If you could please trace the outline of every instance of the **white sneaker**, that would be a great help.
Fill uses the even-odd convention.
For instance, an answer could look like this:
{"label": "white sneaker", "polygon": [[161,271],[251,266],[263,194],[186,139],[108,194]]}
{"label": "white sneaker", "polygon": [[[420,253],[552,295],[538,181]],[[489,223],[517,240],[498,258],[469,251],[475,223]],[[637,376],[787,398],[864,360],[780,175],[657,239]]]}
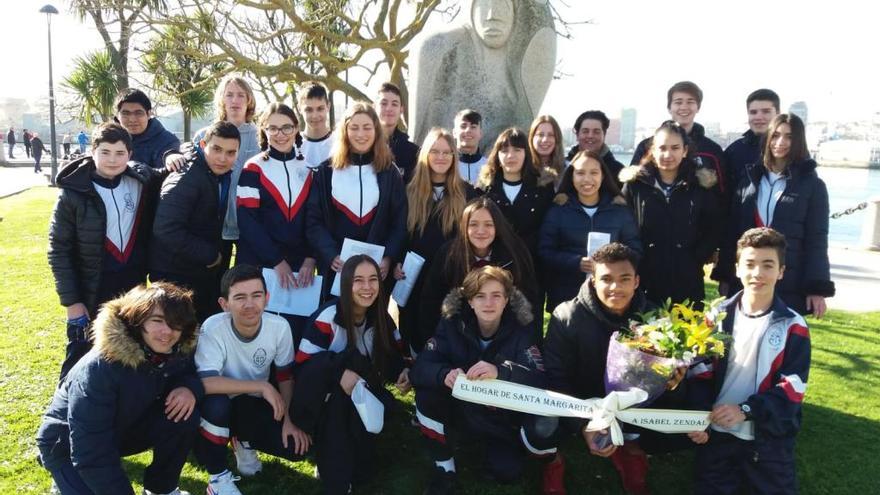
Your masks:
{"label": "white sneaker", "polygon": [[232,441],[233,450],[236,458],[238,472],[243,476],[253,476],[262,470],[262,464],[257,454],[256,450],[245,446],[234,437],[233,436]]}
{"label": "white sneaker", "polygon": [[176,488],[172,491],[167,493],[168,494],[162,494],[150,491],[151,490],[143,489],[142,495],[190,495],[190,492],[180,490],[179,488],[180,487]]}
{"label": "white sneaker", "polygon": [[215,476],[214,475],[210,476],[208,485],[206,489],[206,495],[243,495],[241,493],[235,484],[235,482],[240,480],[240,477],[234,476],[227,470],[222,474]]}

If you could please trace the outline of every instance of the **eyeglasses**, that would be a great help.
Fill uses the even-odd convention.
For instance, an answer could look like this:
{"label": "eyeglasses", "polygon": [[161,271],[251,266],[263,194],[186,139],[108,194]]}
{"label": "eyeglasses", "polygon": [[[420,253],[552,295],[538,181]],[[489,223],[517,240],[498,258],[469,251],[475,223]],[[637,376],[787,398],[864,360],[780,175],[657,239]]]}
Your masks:
{"label": "eyeglasses", "polygon": [[277,135],[280,132],[285,135],[291,135],[296,131],[296,127],[292,125],[288,124],[280,127],[272,126],[265,128],[265,131],[268,135],[273,136]]}
{"label": "eyeglasses", "polygon": [[449,158],[453,156],[453,152],[451,151],[443,151],[432,149],[430,150],[429,151],[429,155],[436,157],[439,156],[445,158]]}
{"label": "eyeglasses", "polygon": [[132,111],[123,110],[119,112],[120,116],[123,118],[129,118],[133,117],[138,119],[143,118],[147,116],[146,112],[142,110]]}

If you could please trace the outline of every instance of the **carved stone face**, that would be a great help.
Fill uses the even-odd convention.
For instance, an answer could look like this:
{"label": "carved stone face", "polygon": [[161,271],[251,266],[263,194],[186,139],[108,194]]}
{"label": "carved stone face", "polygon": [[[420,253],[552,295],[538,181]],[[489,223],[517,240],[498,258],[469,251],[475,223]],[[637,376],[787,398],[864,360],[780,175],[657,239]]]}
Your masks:
{"label": "carved stone face", "polygon": [[472,19],[475,31],[488,48],[501,48],[506,43],[510,36],[514,21],[514,8],[512,0],[473,0]]}

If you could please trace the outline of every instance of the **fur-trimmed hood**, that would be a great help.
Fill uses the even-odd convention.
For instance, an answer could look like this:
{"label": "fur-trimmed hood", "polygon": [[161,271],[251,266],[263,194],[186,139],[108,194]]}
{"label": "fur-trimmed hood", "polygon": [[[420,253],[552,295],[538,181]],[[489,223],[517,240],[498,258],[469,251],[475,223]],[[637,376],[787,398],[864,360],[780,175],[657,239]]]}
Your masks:
{"label": "fur-trimmed hood", "polygon": [[[555,185],[560,175],[553,169],[549,167],[541,167],[540,171],[536,180],[537,186],[542,187],[549,185]],[[500,171],[493,176],[487,177],[481,173],[478,178],[476,185],[477,188],[483,190],[487,190],[496,183],[500,187],[501,180],[502,175]]]}
{"label": "fur-trimmed hood", "polygon": [[[128,331],[124,322],[120,317],[121,303],[113,300],[104,304],[93,325],[93,339],[94,347],[104,360],[111,362],[117,362],[127,367],[136,368],[146,362],[146,356],[141,344],[132,337]],[[195,350],[197,339],[197,330],[186,340],[181,340],[177,345],[177,353],[185,355],[190,354]]]}
{"label": "fur-trimmed hood", "polygon": [[[529,325],[533,320],[532,308],[531,304],[522,292],[518,289],[514,288],[504,312],[513,314],[521,325]],[[442,304],[441,313],[444,318],[450,319],[460,315],[466,302],[462,288],[458,287],[449,292]]]}
{"label": "fur-trimmed hood", "polygon": [[[618,179],[623,183],[632,182],[636,180],[641,180],[653,186],[656,175],[656,167],[652,164],[646,164],[644,165],[633,165],[624,167],[618,175]],[[685,172],[685,180],[689,182],[695,182],[705,189],[711,189],[718,183],[718,179],[716,171],[709,168],[701,167],[696,167],[692,164],[688,166],[692,169]]]}

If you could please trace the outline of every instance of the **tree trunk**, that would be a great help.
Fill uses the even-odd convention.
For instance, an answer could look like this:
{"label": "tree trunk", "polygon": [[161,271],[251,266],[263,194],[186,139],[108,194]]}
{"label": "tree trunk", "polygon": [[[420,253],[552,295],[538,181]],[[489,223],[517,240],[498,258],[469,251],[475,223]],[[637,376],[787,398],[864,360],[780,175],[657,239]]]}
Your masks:
{"label": "tree trunk", "polygon": [[183,141],[187,142],[191,140],[191,112],[187,111],[188,110],[183,110],[183,129],[184,127],[183,133],[184,137]]}

